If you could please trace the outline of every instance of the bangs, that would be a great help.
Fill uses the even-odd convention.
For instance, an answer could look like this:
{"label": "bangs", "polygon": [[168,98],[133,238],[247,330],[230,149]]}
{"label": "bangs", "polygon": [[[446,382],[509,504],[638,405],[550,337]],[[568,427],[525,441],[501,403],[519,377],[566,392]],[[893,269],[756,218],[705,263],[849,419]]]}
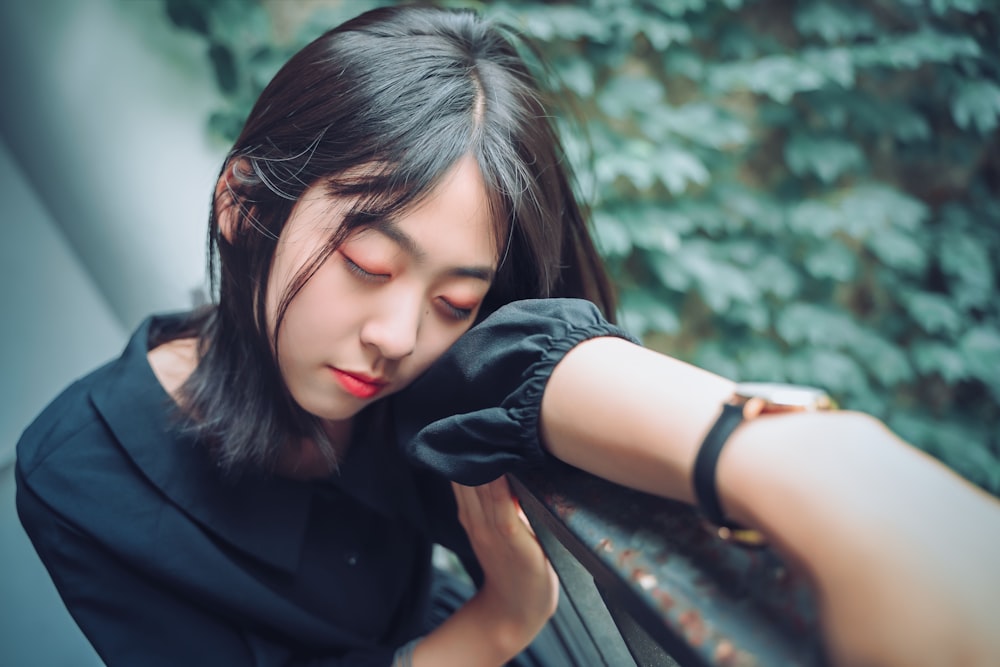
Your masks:
{"label": "bangs", "polygon": [[462,157],[471,154],[475,157],[485,188],[489,216],[494,234],[494,249],[498,259],[505,250],[512,223],[511,204],[498,187],[490,171],[483,168],[482,161],[471,146],[454,144],[453,150],[432,152],[423,150],[407,151],[405,155],[410,158],[391,163],[381,162],[350,170],[324,179],[323,188],[327,196],[349,202],[337,231],[332,235],[325,250],[332,251],[343,242],[350,233],[358,229],[401,218],[425,201]]}

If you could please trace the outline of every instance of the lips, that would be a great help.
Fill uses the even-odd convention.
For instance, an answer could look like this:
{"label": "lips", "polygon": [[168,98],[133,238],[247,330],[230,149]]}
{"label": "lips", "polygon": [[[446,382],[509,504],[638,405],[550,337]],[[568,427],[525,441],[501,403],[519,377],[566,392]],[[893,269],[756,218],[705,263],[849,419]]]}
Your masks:
{"label": "lips", "polygon": [[387,383],[385,379],[371,377],[364,374],[352,373],[335,368],[331,368],[333,374],[341,386],[349,393],[358,398],[366,399],[375,396]]}

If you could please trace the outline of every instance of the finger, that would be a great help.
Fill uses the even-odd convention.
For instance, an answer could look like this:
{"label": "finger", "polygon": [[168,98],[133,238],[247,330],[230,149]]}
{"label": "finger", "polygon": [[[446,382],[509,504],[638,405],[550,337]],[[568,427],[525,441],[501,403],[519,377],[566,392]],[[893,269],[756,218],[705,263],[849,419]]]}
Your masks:
{"label": "finger", "polygon": [[482,506],[475,488],[452,482],[452,487],[458,509],[459,520],[462,525],[467,531],[472,526],[479,526],[485,523]]}
{"label": "finger", "polygon": [[537,537],[531,525],[531,524],[511,486],[508,479],[504,477],[502,486],[506,504],[506,517],[511,521],[516,521],[525,528],[530,536],[537,542]]}
{"label": "finger", "polygon": [[477,488],[480,492],[480,499],[484,508],[484,513],[495,527],[510,527],[514,515],[513,497],[508,483],[505,477],[501,476],[495,480]]}
{"label": "finger", "polygon": [[537,536],[530,521],[528,517],[523,510],[520,504],[516,504],[516,512],[518,517],[532,536],[537,540]]}

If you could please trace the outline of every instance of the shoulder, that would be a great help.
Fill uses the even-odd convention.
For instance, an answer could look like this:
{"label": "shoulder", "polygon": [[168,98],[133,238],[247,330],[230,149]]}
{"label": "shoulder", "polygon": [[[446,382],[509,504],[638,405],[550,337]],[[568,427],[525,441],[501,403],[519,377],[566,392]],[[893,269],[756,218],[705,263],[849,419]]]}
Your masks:
{"label": "shoulder", "polygon": [[54,505],[59,499],[86,498],[93,496],[98,488],[92,485],[99,483],[105,491],[110,492],[109,484],[134,475],[134,467],[122,439],[132,436],[136,445],[149,441],[151,433],[159,431],[167,419],[167,398],[150,369],[147,359],[147,343],[150,324],[155,318],[149,318],[136,330],[120,356],[71,384],[49,403],[24,431],[16,447],[16,465],[21,481]]}
{"label": "shoulder", "polygon": [[[54,453],[71,442],[92,439],[95,434],[95,427],[99,427],[99,415],[90,399],[90,392],[108,372],[111,362],[72,383],[50,402],[26,428],[18,441],[16,450],[17,464],[22,474],[28,475]],[[96,433],[100,434],[102,429],[96,428]]]}

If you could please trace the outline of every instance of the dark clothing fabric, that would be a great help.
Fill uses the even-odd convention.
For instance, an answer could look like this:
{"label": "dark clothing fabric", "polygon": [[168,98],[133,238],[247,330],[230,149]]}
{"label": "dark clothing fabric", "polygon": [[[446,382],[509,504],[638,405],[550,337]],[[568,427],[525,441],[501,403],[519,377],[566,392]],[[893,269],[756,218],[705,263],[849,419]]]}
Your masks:
{"label": "dark clothing fabric", "polygon": [[[173,417],[173,404],[148,365],[146,354],[157,333],[177,325],[178,316],[151,317],[136,331],[122,356],[68,387],[25,431],[17,447],[17,504],[21,520],[73,616],[108,665],[238,665],[388,666],[395,648],[426,631],[431,609],[432,545],[438,543],[455,552],[476,580],[481,576],[456,514],[446,476],[462,481],[486,481],[520,465],[536,464],[545,458],[536,434],[538,404],[545,380],[565,350],[586,337],[625,334],[602,320],[593,306],[579,301],[552,300],[504,307],[468,332],[412,389],[366,410],[356,420],[352,445],[338,475],[314,483],[262,475],[222,476],[204,446],[186,436]],[[398,426],[402,447],[382,434]],[[526,371],[520,384],[511,369],[516,364]],[[467,417],[453,420],[451,402]]]}
{"label": "dark clothing fabric", "polygon": [[514,302],[499,309],[467,333],[425,373],[400,394],[396,408],[399,442],[411,461],[465,485],[484,484],[515,468],[543,463],[546,455],[539,440],[538,425],[542,393],[554,367],[572,347],[585,340],[602,336],[616,336],[637,342],[630,334],[608,323],[592,303],[575,299],[539,299]]}

